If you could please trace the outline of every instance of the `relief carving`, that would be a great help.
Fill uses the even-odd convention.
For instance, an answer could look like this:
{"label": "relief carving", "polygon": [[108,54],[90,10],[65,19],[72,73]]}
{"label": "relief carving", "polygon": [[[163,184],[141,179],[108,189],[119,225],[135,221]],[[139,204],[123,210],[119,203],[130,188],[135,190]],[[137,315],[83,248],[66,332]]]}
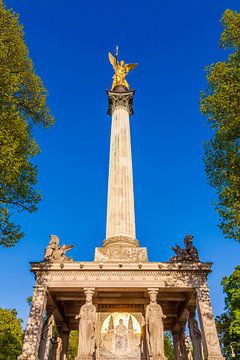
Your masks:
{"label": "relief carving", "polygon": [[107,261],[115,261],[134,262],[146,262],[148,261],[146,248],[139,248],[122,246],[116,245],[116,246],[97,248],[96,247],[95,254],[95,261]]}

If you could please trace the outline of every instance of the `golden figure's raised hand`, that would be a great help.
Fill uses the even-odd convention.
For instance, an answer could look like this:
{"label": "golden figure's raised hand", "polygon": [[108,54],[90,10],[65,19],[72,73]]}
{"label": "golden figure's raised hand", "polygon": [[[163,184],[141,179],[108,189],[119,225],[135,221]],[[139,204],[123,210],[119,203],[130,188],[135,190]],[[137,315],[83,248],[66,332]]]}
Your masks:
{"label": "golden figure's raised hand", "polygon": [[111,90],[115,90],[114,89],[117,85],[121,85],[125,86],[128,91],[129,89],[129,85],[125,78],[129,71],[133,70],[137,65],[138,64],[125,64],[124,61],[118,61],[118,55],[117,53],[115,58],[110,52],[108,54],[110,63],[111,63],[115,72],[114,76],[113,77],[113,81],[112,85]]}

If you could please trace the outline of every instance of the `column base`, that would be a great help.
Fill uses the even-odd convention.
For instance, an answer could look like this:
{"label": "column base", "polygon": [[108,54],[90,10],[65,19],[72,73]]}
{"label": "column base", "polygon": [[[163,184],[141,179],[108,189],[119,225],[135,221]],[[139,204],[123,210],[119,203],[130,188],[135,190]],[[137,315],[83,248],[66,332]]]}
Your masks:
{"label": "column base", "polygon": [[18,356],[17,360],[38,360],[38,356],[32,355],[22,355]]}
{"label": "column base", "polygon": [[81,355],[76,357],[75,356],[75,360],[92,360],[93,358],[93,356],[89,355]]}
{"label": "column base", "polygon": [[150,360],[167,360],[167,358],[163,355],[152,355],[151,357],[150,355]]}
{"label": "column base", "polygon": [[224,357],[220,355],[218,356],[209,356],[208,355],[207,360],[225,360],[225,357]]}

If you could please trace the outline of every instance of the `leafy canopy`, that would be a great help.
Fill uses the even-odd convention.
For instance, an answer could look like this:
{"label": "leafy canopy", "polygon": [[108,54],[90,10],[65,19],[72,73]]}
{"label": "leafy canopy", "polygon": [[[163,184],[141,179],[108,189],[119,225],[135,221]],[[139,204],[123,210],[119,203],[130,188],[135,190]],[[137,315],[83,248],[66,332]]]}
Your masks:
{"label": "leafy canopy", "polygon": [[223,289],[226,295],[225,300],[225,311],[222,315],[217,317],[216,321],[221,343],[224,353],[227,359],[231,359],[231,345],[236,355],[236,359],[240,359],[240,264],[229,277],[224,277],[222,281]]}
{"label": "leafy canopy", "polygon": [[0,360],[16,360],[18,355],[20,355],[22,346],[23,334],[22,330],[21,325],[22,320],[17,319],[17,314],[16,310],[9,310],[0,308]]}
{"label": "leafy canopy", "polygon": [[7,9],[1,0],[0,1],[0,244],[7,247],[12,246],[23,236],[20,226],[15,224],[11,219],[11,212],[25,210],[29,212],[36,211],[38,203],[40,199],[40,194],[34,189],[37,182],[37,167],[30,162],[31,158],[38,154],[40,149],[32,135],[32,124],[38,124],[44,127],[48,127],[53,124],[53,118],[49,111],[46,103],[47,93],[40,78],[35,73],[32,62],[29,56],[28,50],[24,42],[23,26],[19,24],[18,17],[12,10]]}
{"label": "leafy canopy", "polygon": [[216,209],[220,217],[220,223],[219,225],[226,237],[240,241],[240,14],[229,9],[225,11],[221,20],[224,29],[221,36],[220,45],[223,49],[230,49],[230,53],[227,60],[210,65],[207,69],[208,90],[201,93],[200,107],[203,114],[206,115],[209,122],[215,133],[212,139],[206,144],[205,165],[210,185],[216,189],[218,197],[216,205]]}

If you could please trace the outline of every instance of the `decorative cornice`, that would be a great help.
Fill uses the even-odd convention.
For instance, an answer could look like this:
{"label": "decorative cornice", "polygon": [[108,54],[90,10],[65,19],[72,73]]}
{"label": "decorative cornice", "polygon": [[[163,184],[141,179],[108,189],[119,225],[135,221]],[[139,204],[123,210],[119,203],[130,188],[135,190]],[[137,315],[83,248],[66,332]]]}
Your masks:
{"label": "decorative cornice", "polygon": [[128,91],[122,92],[113,91],[107,90],[108,100],[108,110],[107,114],[111,116],[116,108],[119,107],[125,108],[128,112],[130,116],[134,114],[133,107],[133,96],[135,92],[135,90]]}

